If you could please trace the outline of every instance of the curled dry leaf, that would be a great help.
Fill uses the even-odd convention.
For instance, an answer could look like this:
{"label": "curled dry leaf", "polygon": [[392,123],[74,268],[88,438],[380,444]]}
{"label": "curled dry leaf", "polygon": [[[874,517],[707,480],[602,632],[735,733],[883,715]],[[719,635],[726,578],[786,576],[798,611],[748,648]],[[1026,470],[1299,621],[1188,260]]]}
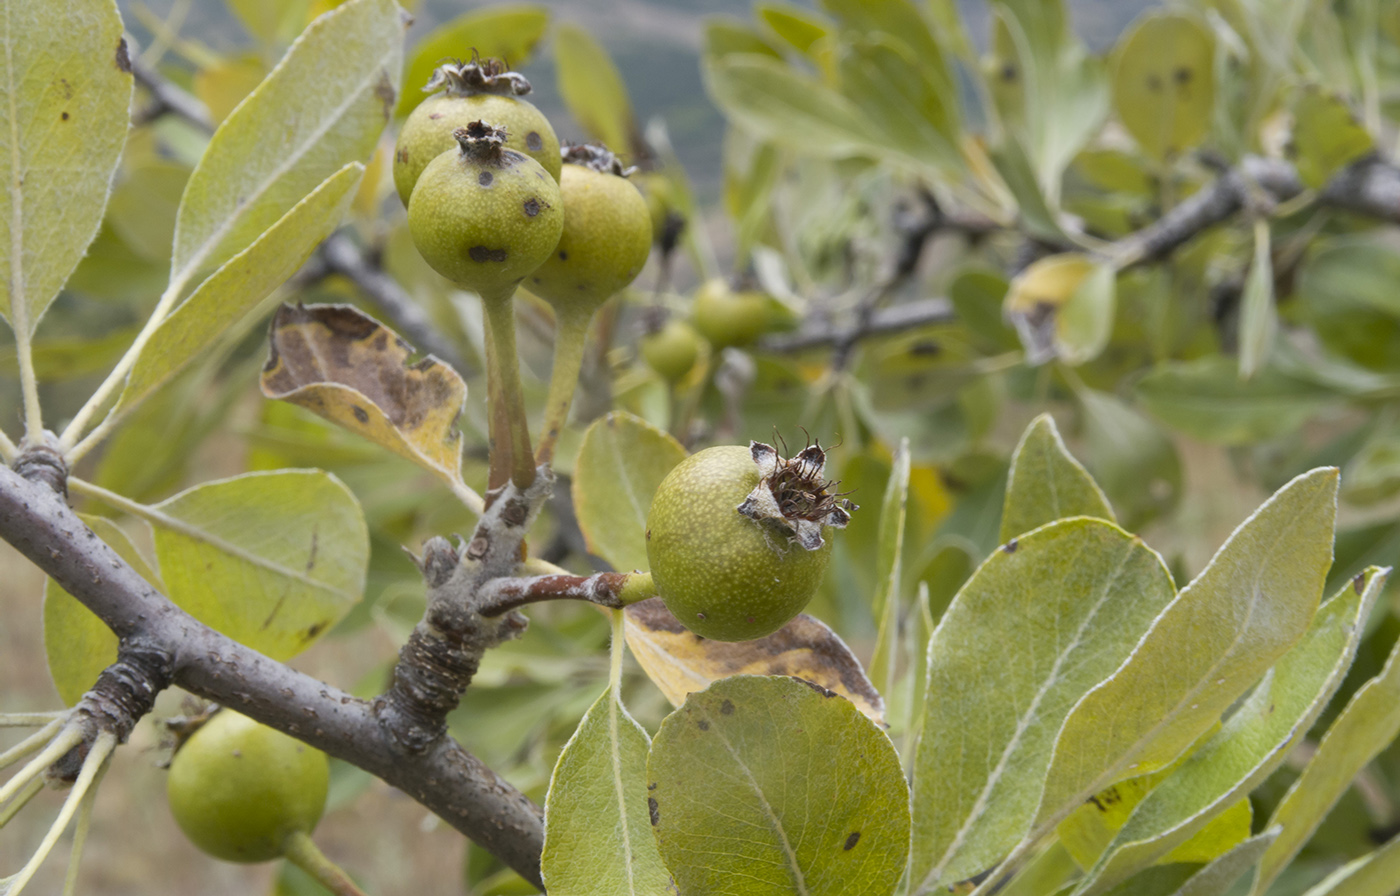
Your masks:
{"label": "curled dry leaf", "polygon": [[688,630],[672,615],[660,598],[652,598],[626,607],[624,632],[628,645],[645,672],[673,705],[680,707],[689,693],[701,691],[717,680],[735,675],[778,675],[799,677],[845,697],[875,723],[886,727],[884,701],[847,645],[827,626],[813,617],[802,613],[772,635],[748,641],[726,642],[703,638]]}
{"label": "curled dry leaf", "polygon": [[414,349],[386,327],[348,305],[281,306],[273,321],[270,336],[270,356],[262,372],[261,387],[267,397],[292,402],[383,446],[454,483],[460,483],[460,433],[454,427],[466,400],[466,385],[455,371],[431,356],[410,364]]}

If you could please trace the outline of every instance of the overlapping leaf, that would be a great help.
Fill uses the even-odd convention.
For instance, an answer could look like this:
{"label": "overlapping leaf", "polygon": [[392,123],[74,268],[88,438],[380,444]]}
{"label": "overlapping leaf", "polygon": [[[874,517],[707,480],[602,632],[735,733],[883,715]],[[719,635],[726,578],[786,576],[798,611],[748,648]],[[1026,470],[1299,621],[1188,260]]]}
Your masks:
{"label": "overlapping leaf", "polygon": [[586,31],[578,26],[566,24],[556,29],[554,36],[554,49],[560,94],[573,117],[590,137],[601,141],[615,152],[628,156],[638,150],[639,135],[628,93],[616,66],[601,45]]}
{"label": "overlapping leaf", "polygon": [[654,491],[668,472],[685,457],[685,451],[675,439],[641,419],[625,412],[613,412],[594,422],[586,431],[575,463],[573,493],[577,517],[590,551],[604,558],[618,570],[649,569],[646,550],[646,521]]}
{"label": "overlapping leaf", "polygon": [[1192,148],[1205,137],[1211,120],[1215,99],[1214,37],[1209,29],[1194,17],[1183,13],[1162,13],[1143,18],[1121,41],[1115,51],[1116,63],[1113,87],[1113,102],[1122,123],[1147,153],[1158,159],[1167,159]]}
{"label": "overlapping leaf", "polygon": [[670,880],[650,830],[646,768],[650,738],[622,705],[611,686],[590,708],[562,752],[554,768],[545,805],[544,840],[540,870],[549,893],[561,896],[651,896],[665,893]]}
{"label": "overlapping leaf", "polygon": [[[1306,632],[1316,611],[1329,565],[1336,510],[1337,470],[1323,467],[1293,479],[1239,526],[1201,574],[1164,611],[1121,669],[1078,700],[1059,731],[1036,817],[1036,828],[1057,822],[1084,799],[1115,780],[1157,769],[1176,758],[1219,719],[1224,711]],[[1112,727],[1102,725],[1107,717],[1115,720]]]}
{"label": "overlapping leaf", "polygon": [[205,353],[215,340],[290,277],[342,220],[364,168],[358,163],[350,163],[315,189],[250,246],[223,264],[156,330],[139,355],[113,413],[122,415],[145,399],[188,364]]}
{"label": "overlapping leaf", "polygon": [[1082,696],[1118,668],[1176,593],[1163,560],[1134,537],[1105,521],[1080,517],[1052,523],[1023,536],[992,555],[966,583],[944,615],[929,644],[929,673],[922,736],[914,766],[914,835],[911,862],[911,893],[925,893],[977,874],[994,864],[1019,840],[1034,816],[1057,730]]}
{"label": "overlapping leaf", "polygon": [[1078,892],[1084,896],[1100,893],[1183,844],[1221,812],[1243,798],[1279,766],[1307,732],[1344,677],[1353,660],[1366,619],[1386,580],[1373,569],[1364,579],[1345,586],[1341,592],[1322,606],[1302,639],[1282,656],[1245,702],[1226,721],[1223,728],[1139,804]]}
{"label": "overlapping leaf", "polygon": [[514,69],[527,65],[550,21],[547,7],[531,4],[500,4],[467,12],[437,27],[416,45],[405,69],[402,92],[395,111],[398,116],[405,116],[429,95],[423,89],[437,66],[450,59],[467,59],[474,53],[483,58],[500,58]]}
{"label": "overlapping leaf", "polygon": [[171,273],[171,284],[187,283],[197,272],[217,266],[244,249],[315,188],[350,162],[369,158],[398,96],[405,15],[393,0],[350,0],[311,23],[268,77],[218,128],[186,187],[177,219]]}
{"label": "overlapping leaf", "polygon": [[1036,418],[1026,430],[1013,454],[1002,515],[1000,539],[1004,544],[1021,534],[1053,521],[1075,516],[1095,517],[1113,522],[1115,518],[1106,498],[1092,477],[1067,450],[1051,415],[1043,414]]}
{"label": "overlapping leaf", "polygon": [[146,518],[152,523],[157,558],[170,598],[189,613],[217,630],[277,660],[285,660],[303,650],[342,618],[362,596],[368,560],[368,531],[355,498],[337,478],[320,471],[284,471],[272,473],[254,473],[199,485],[146,510]]}
{"label": "overlapping leaf", "polygon": [[0,88],[7,101],[0,105],[0,169],[5,185],[0,197],[0,287],[5,293],[0,314],[27,339],[96,236],[128,127],[128,111],[133,84],[120,15],[114,0],[10,0],[0,21],[0,42],[4,49]]}
{"label": "overlapping leaf", "polygon": [[648,806],[659,849],[681,892],[763,896],[890,896],[901,877],[908,848],[908,792],[894,749],[885,735],[844,698],[793,678],[744,676],[724,679],[690,698],[664,721],[654,741],[648,763]]}

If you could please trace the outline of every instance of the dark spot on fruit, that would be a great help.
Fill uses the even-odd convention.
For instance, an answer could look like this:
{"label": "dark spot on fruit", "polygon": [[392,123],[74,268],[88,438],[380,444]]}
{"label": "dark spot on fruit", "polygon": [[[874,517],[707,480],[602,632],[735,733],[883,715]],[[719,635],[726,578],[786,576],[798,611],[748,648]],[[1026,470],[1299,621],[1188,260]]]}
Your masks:
{"label": "dark spot on fruit", "polygon": [[409,159],[409,155],[407,149],[401,148],[396,151],[396,160],[400,162],[407,162]]}
{"label": "dark spot on fruit", "polygon": [[1018,543],[1017,539],[1013,538],[1007,544],[1003,546],[1003,551],[1008,554],[1013,554],[1018,548]]}
{"label": "dark spot on fruit", "polygon": [[849,834],[843,846],[843,850],[848,851],[855,847],[861,837],[860,832],[856,831]]}
{"label": "dark spot on fruit", "polygon": [[365,410],[358,406],[352,406],[352,412],[358,422],[362,424],[367,424],[369,421],[369,416]]}
{"label": "dark spot on fruit", "polygon": [[1160,78],[1154,74],[1148,76],[1146,85],[1149,90],[1153,92],[1160,92],[1162,88],[1162,84]]}
{"label": "dark spot on fruit", "polygon": [[659,824],[659,806],[656,800],[652,797],[648,797],[648,807],[651,824],[655,826]]}
{"label": "dark spot on fruit", "polygon": [[115,63],[118,69],[126,73],[131,73],[132,69],[126,41],[123,37],[119,41],[115,56]]}
{"label": "dark spot on fruit", "polygon": [[479,263],[492,262],[503,262],[507,260],[508,256],[507,250],[503,249],[494,249],[479,245],[468,248],[468,255],[471,260]]}
{"label": "dark spot on fruit", "polygon": [[430,113],[430,120],[437,120],[442,117],[442,113]]}
{"label": "dark spot on fruit", "polygon": [[527,147],[532,151],[539,151],[542,147],[542,139],[539,133],[535,131],[531,131],[526,136],[525,142]]}
{"label": "dark spot on fruit", "polygon": [[67,121],[70,119],[70,115],[67,111],[61,112],[61,121]]}
{"label": "dark spot on fruit", "polygon": [[708,731],[710,727],[709,721],[704,720],[700,720],[697,724],[698,728],[702,731]]}
{"label": "dark spot on fruit", "polygon": [[530,217],[534,217],[539,213],[541,206],[540,202],[536,197],[532,197],[523,203],[523,208],[526,215]]}
{"label": "dark spot on fruit", "polygon": [[482,170],[478,175],[478,183],[483,186],[488,186],[493,183],[494,177],[491,172]]}
{"label": "dark spot on fruit", "polygon": [[1193,77],[1191,70],[1185,67],[1178,67],[1174,73],[1174,79],[1177,85],[1182,86],[1190,83]]}
{"label": "dark spot on fruit", "polygon": [[560,260],[567,260],[568,256],[566,250],[559,250],[558,256]]}
{"label": "dark spot on fruit", "polygon": [[731,715],[734,711],[734,706],[731,700],[725,699],[722,703],[720,709],[720,713],[724,715]]}
{"label": "dark spot on fruit", "polygon": [[747,622],[751,624],[755,622],[756,620],[754,616],[751,615],[746,618]]}
{"label": "dark spot on fruit", "polygon": [[697,612],[697,619],[701,621],[705,620],[707,618],[705,613],[701,612]]}

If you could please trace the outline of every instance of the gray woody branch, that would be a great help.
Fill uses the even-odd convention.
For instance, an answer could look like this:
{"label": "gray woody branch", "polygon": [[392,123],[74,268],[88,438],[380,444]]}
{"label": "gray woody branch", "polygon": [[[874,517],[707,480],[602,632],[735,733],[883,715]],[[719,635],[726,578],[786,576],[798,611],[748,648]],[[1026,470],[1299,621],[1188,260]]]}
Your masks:
{"label": "gray woody branch", "polygon": [[67,506],[62,497],[45,484],[30,481],[0,465],[0,537],[10,543],[105,622],[121,640],[122,648],[161,653],[171,680],[192,693],[221,703],[357,766],[405,792],[534,883],[540,885],[539,862],[543,836],[540,809],[446,735],[407,750],[381,716],[379,701],[364,701],[274,661],[198,622],[153,588],[95,534]]}
{"label": "gray woody branch", "polygon": [[[1292,164],[1282,160],[1247,157],[1236,167],[1226,170],[1213,182],[1192,195],[1150,225],[1111,244],[1104,253],[1126,265],[1146,264],[1166,258],[1195,236],[1250,207],[1288,201],[1302,194],[1305,188]],[[761,346],[769,351],[790,352],[831,345],[841,345],[855,339],[953,320],[955,312],[945,298],[929,298],[873,311],[865,327],[830,316],[809,321],[795,332],[765,338]],[[1332,178],[1317,195],[1317,202],[1325,207],[1400,224],[1400,167],[1373,155],[1348,166]]]}
{"label": "gray woody branch", "polygon": [[[297,278],[303,284],[330,274],[339,274],[352,281],[388,318],[396,330],[419,350],[432,354],[465,377],[471,375],[471,369],[453,344],[443,337],[424,312],[398,283],[369,260],[361,249],[345,233],[335,233],[323,243],[318,257],[310,261]],[[175,114],[202,130],[212,133],[215,127],[204,105],[196,98],[164,78],[148,66],[133,58],[133,76],[151,95],[150,104],[132,117],[135,124],[147,123],[165,114]]]}

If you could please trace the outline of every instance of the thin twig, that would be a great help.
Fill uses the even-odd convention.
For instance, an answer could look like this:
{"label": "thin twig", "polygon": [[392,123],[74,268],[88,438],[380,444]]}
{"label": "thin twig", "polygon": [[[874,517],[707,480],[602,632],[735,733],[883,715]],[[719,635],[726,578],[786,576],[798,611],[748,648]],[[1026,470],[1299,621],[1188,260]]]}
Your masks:
{"label": "thin twig", "polygon": [[487,583],[476,593],[482,616],[492,617],[531,603],[552,600],[582,600],[615,610],[627,605],[622,596],[623,589],[633,577],[632,573],[604,572],[585,577],[573,575],[549,575],[524,578],[498,578]]}

